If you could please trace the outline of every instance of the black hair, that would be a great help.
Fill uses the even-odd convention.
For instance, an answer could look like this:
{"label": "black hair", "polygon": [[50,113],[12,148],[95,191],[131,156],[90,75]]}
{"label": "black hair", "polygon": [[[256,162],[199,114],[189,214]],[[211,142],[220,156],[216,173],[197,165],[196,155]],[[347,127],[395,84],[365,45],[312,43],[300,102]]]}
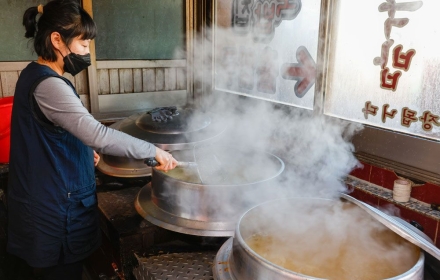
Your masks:
{"label": "black hair", "polygon": [[43,12],[37,22],[38,11],[38,7],[31,7],[26,10],[23,16],[23,24],[26,30],[25,38],[33,38],[35,52],[44,59],[48,61],[56,61],[57,57],[51,42],[51,33],[58,32],[68,47],[74,38],[80,36],[80,39],[95,39],[97,32],[97,28],[92,18],[80,5],[77,0],[53,0],[44,5]]}

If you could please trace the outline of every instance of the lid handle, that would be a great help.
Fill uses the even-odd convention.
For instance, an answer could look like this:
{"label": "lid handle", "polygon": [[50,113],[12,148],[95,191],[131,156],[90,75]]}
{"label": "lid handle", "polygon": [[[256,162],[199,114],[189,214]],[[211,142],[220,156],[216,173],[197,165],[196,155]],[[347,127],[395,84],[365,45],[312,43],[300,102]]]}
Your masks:
{"label": "lid handle", "polygon": [[149,111],[147,111],[147,114],[150,114],[154,122],[166,122],[169,120],[173,119],[173,117],[179,115],[179,113],[176,106],[169,106],[167,107],[158,107],[153,109]]}

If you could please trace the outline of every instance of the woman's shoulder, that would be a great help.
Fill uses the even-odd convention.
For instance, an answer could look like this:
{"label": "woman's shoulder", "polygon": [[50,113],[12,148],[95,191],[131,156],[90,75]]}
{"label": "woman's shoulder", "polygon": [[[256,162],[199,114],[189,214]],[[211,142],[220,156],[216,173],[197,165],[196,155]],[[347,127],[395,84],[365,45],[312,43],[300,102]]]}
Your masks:
{"label": "woman's shoulder", "polygon": [[37,86],[41,89],[44,89],[45,91],[56,92],[63,91],[73,92],[72,88],[66,80],[68,80],[60,76],[50,76],[40,82],[39,86]]}

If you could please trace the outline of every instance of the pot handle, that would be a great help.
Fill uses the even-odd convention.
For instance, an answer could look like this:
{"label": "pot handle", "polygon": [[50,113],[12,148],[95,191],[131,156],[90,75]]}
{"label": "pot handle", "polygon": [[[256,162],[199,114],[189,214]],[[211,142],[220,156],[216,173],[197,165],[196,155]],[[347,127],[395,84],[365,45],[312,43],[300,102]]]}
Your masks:
{"label": "pot handle", "polygon": [[153,157],[149,158],[148,158],[144,160],[144,162],[147,166],[154,167],[159,165],[159,162]]}

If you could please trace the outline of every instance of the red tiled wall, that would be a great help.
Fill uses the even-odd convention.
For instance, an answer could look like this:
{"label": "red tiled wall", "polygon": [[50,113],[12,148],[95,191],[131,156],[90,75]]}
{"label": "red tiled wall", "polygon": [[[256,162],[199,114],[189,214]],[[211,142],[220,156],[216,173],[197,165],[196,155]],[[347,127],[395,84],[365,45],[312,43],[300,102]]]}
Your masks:
{"label": "red tiled wall", "polygon": [[[363,167],[354,170],[349,174],[360,179],[391,190],[393,189],[394,181],[399,177],[391,170],[377,167],[363,162]],[[413,220],[420,224],[424,228],[424,232],[435,242],[436,246],[440,248],[440,224],[437,220],[396,204],[392,204],[394,209],[398,209],[399,213],[397,215],[409,222]],[[440,186],[430,183],[426,183],[422,185],[414,187],[411,192],[411,197],[418,200],[429,204],[434,203],[440,204]],[[350,188],[353,190],[350,195],[375,207],[389,209],[391,204],[391,203],[371,194],[359,190]]]}
{"label": "red tiled wall", "polygon": [[[393,189],[394,181],[398,178],[396,174],[391,170],[386,169],[377,167],[366,163],[362,163],[363,167],[354,170],[349,174],[351,175],[374,184],[391,190]],[[436,185],[428,182],[422,185],[413,187],[411,193],[411,197],[423,202],[430,204],[435,203],[440,204],[440,185]]]}

